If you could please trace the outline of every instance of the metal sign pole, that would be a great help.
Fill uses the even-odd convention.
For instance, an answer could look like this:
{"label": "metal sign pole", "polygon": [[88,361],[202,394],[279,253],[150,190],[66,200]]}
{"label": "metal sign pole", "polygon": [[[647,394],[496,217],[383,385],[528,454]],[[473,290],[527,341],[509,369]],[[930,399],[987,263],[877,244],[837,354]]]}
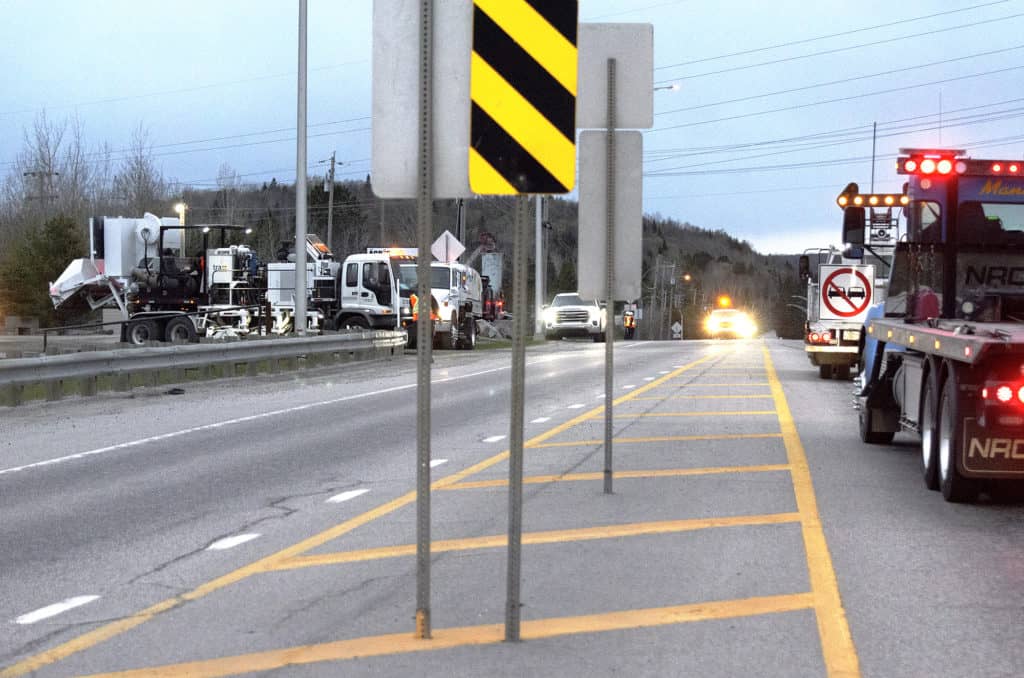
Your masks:
{"label": "metal sign pole", "polygon": [[301,335],[306,334],[307,314],[307,292],[306,253],[307,219],[307,184],[306,180],[307,166],[307,12],[308,0],[299,0],[298,84],[297,93],[296,215],[295,234],[295,290],[293,328],[294,333]]}
{"label": "metal sign pole", "polygon": [[431,483],[430,368],[432,356],[431,280],[430,257],[433,185],[432,72],[433,42],[432,38],[433,0],[420,0],[420,71],[419,94],[420,103],[418,160],[419,174],[417,197],[417,236],[419,252],[417,260],[418,294],[417,349],[417,568],[416,637],[422,639],[431,638],[430,591],[430,487]]}
{"label": "metal sign pole", "polygon": [[606,212],[607,223],[606,230],[606,276],[605,381],[604,462],[604,492],[610,495],[613,491],[613,465],[612,461],[613,413],[614,390],[613,382],[614,312],[614,270],[615,194],[616,187],[615,176],[615,142],[616,108],[615,94],[616,80],[616,59],[611,58],[607,60],[607,116]]}
{"label": "metal sign pole", "polygon": [[528,223],[529,197],[521,194],[516,200],[514,223],[513,300],[513,334],[510,433],[509,490],[509,514],[507,568],[507,594],[505,624],[505,641],[520,641],[520,597],[523,467],[525,372],[525,343],[528,329],[527,320],[528,311],[526,270],[528,240],[526,234]]}

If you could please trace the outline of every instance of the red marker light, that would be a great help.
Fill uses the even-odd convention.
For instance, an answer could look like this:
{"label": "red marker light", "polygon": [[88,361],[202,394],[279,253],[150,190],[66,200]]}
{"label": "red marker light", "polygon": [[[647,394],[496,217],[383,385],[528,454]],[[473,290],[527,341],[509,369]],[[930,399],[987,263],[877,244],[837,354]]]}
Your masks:
{"label": "red marker light", "polygon": [[1018,389],[1017,397],[1018,395],[1018,400],[1023,403],[1024,403],[1024,386],[1023,386]]}
{"label": "red marker light", "polygon": [[1003,385],[999,386],[996,392],[996,399],[1002,403],[1006,403],[1010,401],[1013,397],[1013,391],[1008,385]]}
{"label": "red marker light", "polygon": [[982,393],[982,399],[988,399],[989,397],[989,390],[987,387],[983,387],[982,390],[981,395]]}
{"label": "red marker light", "polygon": [[1010,165],[1009,165],[1008,169],[1010,173],[1018,173],[1020,167],[1016,164],[1012,164]]}
{"label": "red marker light", "polygon": [[940,159],[936,165],[936,168],[939,174],[945,175],[949,174],[952,170],[952,162],[948,159]]}
{"label": "red marker light", "polygon": [[994,163],[991,168],[993,173],[1001,173],[1003,168],[1001,164],[999,163]]}
{"label": "red marker light", "polygon": [[821,338],[822,342],[828,342],[831,340],[831,336],[829,332],[825,331],[827,332],[822,333]]}
{"label": "red marker light", "polygon": [[907,159],[904,164],[904,171],[913,173],[912,172],[916,171],[918,167],[918,163],[912,159]]}
{"label": "red marker light", "polygon": [[810,336],[810,341],[813,343],[817,343],[819,340],[819,335],[816,333],[811,333]]}
{"label": "red marker light", "polygon": [[936,164],[934,160],[929,158],[923,159],[920,164],[920,169],[923,174],[931,174],[935,172],[936,168]]}
{"label": "red marker light", "polygon": [[967,170],[967,163],[961,160],[956,162],[955,166],[955,170],[957,174],[964,174]]}

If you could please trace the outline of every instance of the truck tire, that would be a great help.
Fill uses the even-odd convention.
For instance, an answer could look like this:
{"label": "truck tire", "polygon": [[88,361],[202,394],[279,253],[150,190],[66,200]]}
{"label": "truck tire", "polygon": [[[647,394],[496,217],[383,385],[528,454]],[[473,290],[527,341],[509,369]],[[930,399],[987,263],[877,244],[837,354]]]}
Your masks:
{"label": "truck tire", "polygon": [[471,315],[467,315],[463,322],[463,329],[460,335],[458,348],[465,350],[473,350],[476,345],[477,334],[476,329],[476,319]]}
{"label": "truck tire", "polygon": [[340,317],[335,323],[337,329],[356,329],[365,330],[370,328],[369,324],[364,317],[357,315],[352,315],[350,316]]}
{"label": "truck tire", "polygon": [[822,379],[831,379],[833,372],[832,365],[826,365],[819,365],[819,377]]}
{"label": "truck tire", "polygon": [[838,380],[845,381],[850,379],[851,369],[850,365],[834,365],[832,372],[832,378]]}
{"label": "truck tire", "polygon": [[450,319],[449,326],[449,330],[445,333],[438,337],[439,348],[444,349],[456,349],[459,345],[459,338],[460,334],[458,313],[453,310]]}
{"label": "truck tire", "polygon": [[194,323],[187,317],[176,317],[169,320],[166,325],[164,332],[164,339],[169,343],[194,343],[198,342],[198,335]]}
{"label": "truck tire", "polygon": [[128,342],[134,345],[143,345],[151,341],[158,341],[161,337],[158,324],[153,320],[136,320],[129,323],[127,333]]}
{"label": "truck tire", "polygon": [[930,490],[939,491],[939,474],[937,421],[938,403],[940,395],[938,370],[931,368],[926,376],[921,396],[921,408],[919,418],[919,427],[921,434],[922,475],[926,487]]}
{"label": "truck tire", "polygon": [[939,484],[944,500],[953,503],[972,502],[977,496],[979,489],[978,482],[961,475],[957,467],[957,459],[961,451],[962,429],[961,405],[955,367],[948,372],[939,404],[938,421],[938,432]]}
{"label": "truck tire", "polygon": [[874,431],[872,410],[866,403],[861,409],[859,413],[859,428],[861,441],[868,444],[890,444],[893,440],[895,433],[890,431]]}

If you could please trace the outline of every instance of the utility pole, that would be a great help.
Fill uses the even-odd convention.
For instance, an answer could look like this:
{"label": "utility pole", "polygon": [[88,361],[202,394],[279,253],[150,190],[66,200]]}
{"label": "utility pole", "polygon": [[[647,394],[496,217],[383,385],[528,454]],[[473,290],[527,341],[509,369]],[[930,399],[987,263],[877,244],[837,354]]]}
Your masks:
{"label": "utility pole", "polygon": [[456,235],[459,242],[465,245],[465,207],[463,198],[457,198]]}
{"label": "utility pole", "polygon": [[35,195],[26,196],[26,200],[38,200],[40,205],[40,210],[45,220],[49,201],[58,197],[52,191],[52,177],[59,176],[59,172],[48,170],[31,170],[23,172],[23,177],[32,177],[38,179],[38,193]]}
{"label": "utility pole", "polygon": [[295,312],[293,322],[293,331],[299,335],[306,335],[307,311],[307,269],[306,265],[307,207],[307,184],[306,180],[307,166],[307,20],[308,0],[299,0],[298,60],[297,89],[297,138],[296,161],[296,213],[295,236]]}
{"label": "utility pole", "polygon": [[654,276],[654,286],[652,291],[650,307],[650,317],[645,319],[645,323],[649,328],[649,338],[652,340],[656,339],[655,332],[655,310],[659,287],[659,280],[661,265],[661,256],[657,255]]}
{"label": "utility pole", "polygon": [[327,177],[324,182],[329,185],[324,187],[328,190],[329,197],[327,235],[327,248],[333,251],[332,245],[333,223],[333,213],[335,165],[335,161],[336,152],[332,150],[332,154],[329,160],[330,166]]}

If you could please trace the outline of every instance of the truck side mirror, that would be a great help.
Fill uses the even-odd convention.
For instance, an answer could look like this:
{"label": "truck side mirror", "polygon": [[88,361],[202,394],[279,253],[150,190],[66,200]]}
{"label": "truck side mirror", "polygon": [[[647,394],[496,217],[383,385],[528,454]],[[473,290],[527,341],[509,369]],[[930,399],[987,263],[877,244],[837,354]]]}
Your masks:
{"label": "truck side mirror", "polygon": [[845,207],[844,212],[842,237],[843,243],[854,245],[863,245],[865,242],[865,211],[863,207]]}
{"label": "truck side mirror", "polygon": [[807,255],[800,255],[798,262],[798,271],[800,280],[805,281],[811,278],[809,256]]}

